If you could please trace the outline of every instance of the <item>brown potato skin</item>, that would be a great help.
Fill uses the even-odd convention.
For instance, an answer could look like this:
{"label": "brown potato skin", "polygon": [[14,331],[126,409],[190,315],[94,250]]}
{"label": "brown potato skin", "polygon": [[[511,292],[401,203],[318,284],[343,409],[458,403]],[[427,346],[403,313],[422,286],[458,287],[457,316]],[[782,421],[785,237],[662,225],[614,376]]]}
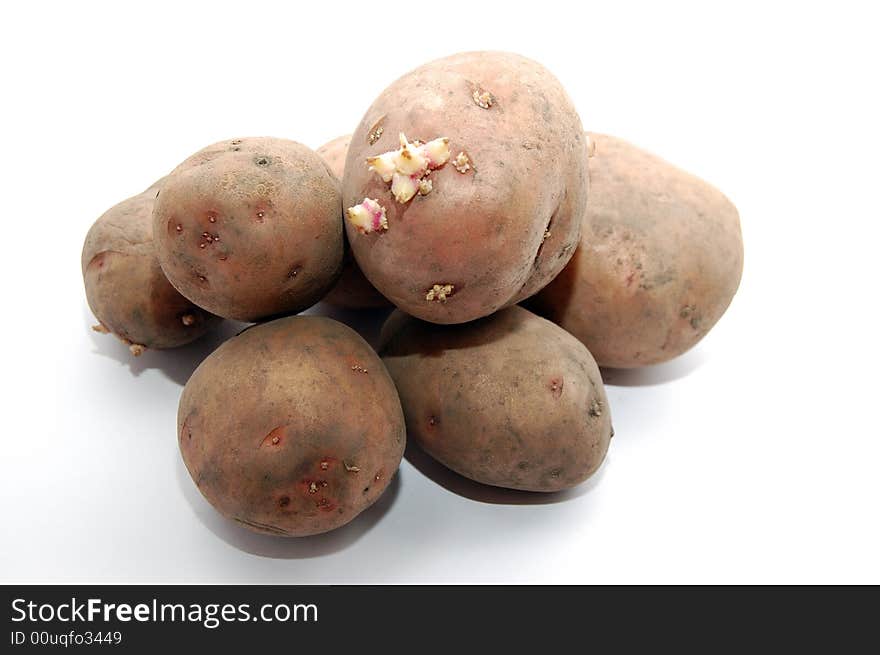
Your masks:
{"label": "brown potato skin", "polygon": [[[81,265],[88,304],[102,326],[124,341],[154,349],[172,348],[189,343],[203,335],[218,319],[190,302],[173,288],[162,272],[153,248],[152,210],[156,195],[162,187],[164,178],[142,193],[125,200],[105,212],[93,225],[86,236],[81,257]],[[183,324],[183,316],[193,317],[190,325]]]}
{"label": "brown potato skin", "polygon": [[[342,272],[335,285],[322,301],[331,305],[348,309],[365,309],[391,307],[391,303],[371,285],[358,266],[352,254],[346,236]],[[325,144],[317,150],[334,175],[341,181],[343,177],[346,156],[352,135],[344,135]]]}
{"label": "brown potato skin", "polygon": [[584,216],[581,244],[569,265],[554,281],[528,303],[529,308],[565,328],[585,344],[602,367],[631,368],[664,362],[692,348],[718,321],[730,303],[738,287],[743,269],[743,244],[738,211],[722,193],[704,181],[623,140],[611,136],[590,133],[595,148],[590,159],[591,196]]}
{"label": "brown potato skin", "polygon": [[154,208],[154,231],[159,262],[170,282],[187,298],[218,315],[244,321],[254,321],[277,315],[296,313],[316,303],[333,285],[341,269],[343,249],[339,185],[318,154],[297,142],[267,137],[233,139],[208,146],[183,162],[170,174]]}
{"label": "brown potato skin", "polygon": [[256,325],[224,343],[199,366],[184,388],[178,411],[179,445],[186,467],[202,494],[221,514],[256,532],[284,536],[303,536],[325,532],[344,525],[377,500],[397,470],[405,447],[405,426],[397,392],[379,357],[356,332],[329,318],[297,315]]}
{"label": "brown potato skin", "polygon": [[[351,207],[366,198],[376,199],[386,210],[388,230],[362,234],[346,219],[346,231],[357,262],[370,282],[397,307],[412,315],[436,323],[460,323],[479,318],[536,293],[558,273],[571,257],[579,238],[580,222],[587,196],[586,145],[579,117],[563,88],[551,73],[535,62],[515,54],[495,52],[469,52],[434,61],[408,73],[389,86],[368,109],[351,140],[343,181],[343,208]],[[412,141],[448,137],[452,160],[460,151],[467,154],[474,169],[462,174],[450,162],[430,174],[434,190],[400,205],[394,198],[387,183],[368,169],[366,158],[397,148],[401,131]],[[434,284],[454,285],[454,294],[443,302],[425,299]],[[490,93],[494,99],[491,108],[481,108],[473,97],[474,91]],[[380,125],[383,133],[371,145],[369,136]]]}
{"label": "brown potato skin", "polygon": [[452,326],[433,325],[395,311],[383,327],[381,355],[399,391],[406,419],[408,436],[442,464],[464,476],[485,484],[529,491],[554,492],[575,486],[596,472],[605,457],[612,432],[610,411],[598,367],[584,346],[567,332],[520,307],[511,307],[472,323]]}

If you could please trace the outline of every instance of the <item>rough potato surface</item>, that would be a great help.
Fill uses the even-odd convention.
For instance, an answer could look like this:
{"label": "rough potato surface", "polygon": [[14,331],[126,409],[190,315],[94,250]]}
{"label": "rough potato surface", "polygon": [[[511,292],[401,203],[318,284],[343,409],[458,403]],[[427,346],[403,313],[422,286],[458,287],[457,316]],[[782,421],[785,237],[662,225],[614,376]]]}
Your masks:
{"label": "rough potato surface", "polygon": [[[431,62],[403,76],[384,91],[367,111],[353,135],[346,160],[343,184],[343,208],[355,208],[346,221],[346,230],[356,260],[370,282],[395,305],[410,314],[434,323],[461,323],[481,317],[536,293],[564,267],[578,243],[581,216],[587,199],[586,142],[577,112],[559,82],[542,65],[517,55],[495,52],[470,52]],[[358,209],[365,199],[376,200],[387,216],[387,229],[365,229]],[[404,149],[413,167],[411,179],[398,154]],[[436,285],[452,289],[442,296],[429,293]]]}
{"label": "rough potato surface", "polygon": [[318,154],[295,142],[277,138],[256,137],[227,140],[208,147],[187,159],[170,174],[153,211],[158,259],[169,280],[181,293],[200,306],[225,317],[248,321],[301,311],[318,301],[332,287],[341,270],[343,250],[339,183]]}
{"label": "rough potato surface", "polygon": [[[328,294],[323,298],[323,302],[339,307],[350,309],[363,309],[389,307],[390,303],[373,287],[363,274],[353,256],[346,237],[342,272],[338,281]],[[320,147],[317,152],[325,161],[333,174],[341,181],[343,177],[346,156],[351,139],[351,135],[346,135],[337,138]]]}
{"label": "rough potato surface", "polygon": [[439,327],[395,311],[383,327],[381,355],[398,389],[405,414],[408,435],[437,460],[458,473],[481,483],[522,490],[552,492],[578,485],[598,469],[605,456],[612,432],[610,411],[598,367],[584,346],[565,331],[520,307],[512,307],[469,324]]}
{"label": "rough potato surface", "polygon": [[297,315],[251,327],[222,345],[199,366],[183,390],[178,413],[179,446],[187,468],[202,494],[223,515],[256,532],[285,536],[302,536],[326,532],[347,523],[379,498],[398,468],[405,445],[405,425],[396,389],[377,355],[354,331],[329,318]]}
{"label": "rough potato surface", "polygon": [[628,368],[663,362],[687,351],[708,333],[728,307],[742,278],[743,246],[738,210],[722,193],[702,180],[618,138],[599,134],[590,134],[595,151],[590,159],[591,197],[583,217],[581,244],[572,260],[561,274],[529,303],[529,307],[558,324],[584,342],[601,366]]}
{"label": "rough potato surface", "polygon": [[179,294],[166,279],[155,256],[152,227],[152,208],[164,178],[142,193],[118,204],[106,212],[96,221],[87,234],[82,252],[81,263],[88,305],[100,323],[95,329],[112,333],[130,346],[133,354],[140,354],[144,348],[164,349],[184,345],[202,336],[217,319]]}

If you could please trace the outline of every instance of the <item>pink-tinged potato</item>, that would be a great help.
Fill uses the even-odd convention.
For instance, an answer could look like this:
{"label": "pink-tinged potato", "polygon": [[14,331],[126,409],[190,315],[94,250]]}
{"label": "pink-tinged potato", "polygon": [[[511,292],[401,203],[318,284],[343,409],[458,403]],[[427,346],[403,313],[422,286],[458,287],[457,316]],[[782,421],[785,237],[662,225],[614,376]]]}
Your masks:
{"label": "pink-tinged potato", "polygon": [[347,134],[336,138],[326,143],[316,151],[323,159],[333,174],[341,181],[344,173],[344,167],[349,145],[351,140],[351,135]]}
{"label": "pink-tinged potato", "polygon": [[152,210],[155,199],[164,182],[164,178],[145,191],[116,205],[103,214],[93,225],[86,236],[81,259],[82,270],[88,304],[100,323],[93,328],[97,331],[111,333],[127,344],[134,356],[140,355],[146,348],[163,349],[184,345],[202,336],[217,319],[179,294],[166,279],[155,256],[152,227]]}
{"label": "pink-tinged potato", "polygon": [[583,221],[581,243],[571,262],[555,280],[527,304],[530,308],[571,332],[587,346],[601,366],[629,368],[664,362],[687,351],[708,333],[728,307],[738,287],[743,269],[743,245],[738,211],[723,194],[704,181],[620,139],[591,132],[593,155],[589,160],[592,190]]}
{"label": "pink-tinged potato", "polygon": [[397,392],[380,359],[361,337],[342,324],[324,317],[300,316],[279,319],[249,328],[226,342],[201,363],[184,388],[178,411],[179,446],[187,469],[204,497],[223,515],[256,532],[284,536],[304,536],[328,531],[348,523],[379,498],[398,469],[405,445],[405,425]]}
{"label": "pink-tinged potato", "polygon": [[[346,238],[345,251],[342,272],[339,279],[333,288],[322,300],[328,304],[349,309],[361,309],[391,307],[390,303],[372,286],[363,274],[352,255]],[[321,147],[316,151],[325,161],[333,174],[341,181],[343,177],[345,161],[350,141],[351,134],[336,138]]]}
{"label": "pink-tinged potato", "polygon": [[170,282],[187,298],[216,314],[237,320],[252,321],[300,311],[317,302],[334,284],[342,268],[343,242],[339,183],[316,152],[293,141],[264,137],[231,139],[209,146],[187,159],[169,175],[154,208],[153,223],[159,261]]}
{"label": "pink-tinged potato", "polygon": [[536,293],[564,267],[578,243],[581,216],[587,199],[586,141],[577,112],[557,79],[540,64],[512,53],[470,52],[434,61],[406,74],[384,90],[367,111],[353,135],[346,160],[343,187],[346,230],[354,256],[367,278],[388,300],[407,313],[435,323],[461,323],[484,316]]}
{"label": "pink-tinged potato", "polygon": [[519,307],[511,307],[474,322],[457,325],[433,325],[395,311],[383,327],[381,355],[397,387],[405,415],[408,436],[439,462],[460,474],[481,483],[522,490],[551,492],[573,487],[593,475],[604,459],[613,433],[609,408],[599,370],[589,352],[578,340],[555,325]]}

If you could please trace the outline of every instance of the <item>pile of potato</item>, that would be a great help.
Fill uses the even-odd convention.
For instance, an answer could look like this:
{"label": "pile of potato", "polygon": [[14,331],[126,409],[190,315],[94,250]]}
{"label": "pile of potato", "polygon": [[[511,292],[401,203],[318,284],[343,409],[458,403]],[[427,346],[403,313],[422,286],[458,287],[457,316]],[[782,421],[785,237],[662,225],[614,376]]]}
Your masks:
{"label": "pile of potato", "polygon": [[[183,389],[178,415],[178,441],[185,465],[202,494],[223,515],[257,532],[286,536],[314,535],[346,524],[379,498],[400,466],[407,435],[443,465],[479,483],[535,492],[555,492],[582,483],[600,467],[614,432],[599,367],[636,367],[666,361],[688,350],[712,328],[732,300],[742,275],[743,249],[737,210],[721,193],[699,179],[617,138],[586,132],[562,85],[543,66],[515,54],[473,51],[433,61],[401,77],[378,96],[354,131],[317,150],[280,138],[235,138],[213,144],[192,155],[146,191],[111,208],[90,229],[83,248],[82,267],[88,301],[103,330],[126,342],[136,357],[146,349],[179,347],[203,335],[223,317],[255,323],[207,356]],[[352,309],[396,307],[383,326],[378,355],[354,330],[329,318],[293,315],[321,301]]]}

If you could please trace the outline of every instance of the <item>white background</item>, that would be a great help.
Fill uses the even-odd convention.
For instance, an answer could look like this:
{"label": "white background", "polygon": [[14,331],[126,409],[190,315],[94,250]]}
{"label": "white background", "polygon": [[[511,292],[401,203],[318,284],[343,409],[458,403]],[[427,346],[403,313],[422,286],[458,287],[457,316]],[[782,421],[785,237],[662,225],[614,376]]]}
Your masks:
{"label": "white background", "polygon": [[[0,582],[247,582],[265,583],[456,582],[880,582],[880,448],[877,325],[880,154],[876,19],[857,5],[666,3],[484,3],[446,1],[421,3],[174,3],[4,3],[0,17],[2,148],[2,395],[4,427],[0,452]],[[581,488],[558,497],[537,497],[478,487],[418,458],[409,459],[380,503],[344,529],[315,538],[288,540],[252,535],[218,517],[196,491],[179,459],[175,430],[177,400],[187,376],[220,337],[177,352],[148,353],[136,361],[112,338],[92,333],[78,263],[88,226],[107,208],[142,189],[194,151],[213,141],[244,135],[286,136],[313,146],[352,130],[373,98],[397,76],[427,60],[468,49],[510,49],[539,60],[563,80],[588,129],[622,136],[713,182],[739,206],[746,245],[745,277],[731,309],[701,345],[674,363],[639,372],[605,372],[617,436],[602,470]]]}

